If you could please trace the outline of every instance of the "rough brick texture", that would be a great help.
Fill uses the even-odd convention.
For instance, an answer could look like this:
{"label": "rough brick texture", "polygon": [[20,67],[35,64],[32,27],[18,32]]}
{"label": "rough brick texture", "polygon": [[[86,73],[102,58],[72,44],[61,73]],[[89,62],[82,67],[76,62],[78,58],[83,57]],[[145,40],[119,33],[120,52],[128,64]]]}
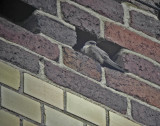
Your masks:
{"label": "rough brick texture", "polygon": [[112,0],[72,0],[80,4],[90,8],[99,13],[102,15],[103,15],[115,21],[121,22],[122,24],[123,20],[123,14],[124,16],[122,5],[119,3],[117,3],[121,1],[119,0],[116,1]]}
{"label": "rough brick texture", "polygon": [[159,44],[155,42],[145,38],[121,26],[119,26],[115,24],[106,22],[105,31],[105,37],[106,39],[114,42],[124,47],[141,54],[151,58],[152,59],[157,61],[160,62],[160,44]]}
{"label": "rough brick texture", "polygon": [[84,11],[79,8],[76,7],[72,5],[65,2],[63,3],[61,3],[61,7],[62,11],[63,19],[68,22],[83,30],[86,30],[93,33],[97,35],[99,35],[100,31],[100,23],[99,19],[98,19],[87,12]]}
{"label": "rough brick texture", "polygon": [[64,25],[57,21],[46,16],[42,15],[38,13],[35,13],[32,15],[24,22],[23,27],[24,27],[34,33],[43,33],[48,36],[58,41],[68,45],[73,46],[76,44],[76,32],[73,30]]}
{"label": "rough brick texture", "polygon": [[63,48],[63,61],[65,65],[81,73],[98,81],[102,80],[101,79],[101,75],[102,73],[100,64],[88,57],[81,54],[82,53],[76,52],[73,50],[69,48]]}
{"label": "rough brick texture", "polygon": [[2,18],[0,18],[0,37],[2,37],[10,41],[25,47],[33,51],[50,59],[54,60],[58,60],[59,54],[59,50],[57,45],[52,43],[46,39],[38,35],[36,35],[28,31],[23,28],[12,23]]}
{"label": "rough brick texture", "polygon": [[130,72],[143,78],[159,85],[160,85],[160,65],[156,65],[153,63],[143,58],[128,52],[125,52],[121,53],[118,57],[117,62],[119,62],[123,68],[127,69]]}
{"label": "rough brick texture", "polygon": [[40,0],[20,0],[23,1],[29,4],[30,5],[34,6],[34,7],[42,10],[53,15],[57,15],[57,8],[56,4],[57,0],[44,0],[46,1]]}
{"label": "rough brick texture", "polygon": [[59,67],[54,65],[49,62],[45,62],[45,75],[51,80],[57,84],[58,84],[66,88],[68,88],[87,97],[105,105],[117,111],[122,113],[126,113],[127,102],[125,98],[114,93],[109,90],[104,88],[98,84],[95,83],[85,78],[71,72],[65,69],[59,68]]}
{"label": "rough brick texture", "polygon": [[[138,2],[134,0],[128,0],[135,5],[137,6],[135,7],[139,7],[137,8],[142,9],[153,13],[154,14],[158,13],[156,12],[155,11],[155,10],[149,7]],[[156,5],[154,4],[159,2],[159,0],[140,0],[142,1],[149,4],[153,6],[154,6]]]}
{"label": "rough brick texture", "polygon": [[150,17],[141,13],[135,11],[131,11],[130,14],[131,17],[130,22],[131,27],[132,27],[137,30],[141,31],[151,36],[160,40],[160,21],[155,19],[155,18]]}
{"label": "rough brick texture", "polygon": [[0,59],[7,61],[16,65],[20,67],[28,70],[34,73],[38,73],[39,71],[39,57],[36,56],[28,52],[27,52],[20,48],[9,44],[4,42],[0,40]]}
{"label": "rough brick texture", "polygon": [[139,122],[148,126],[159,126],[160,124],[160,112],[154,110],[148,107],[134,101],[131,101],[132,108],[131,112],[132,110],[132,115],[133,119],[134,119]]}
{"label": "rough brick texture", "polygon": [[137,80],[122,73],[105,68],[106,74],[106,82],[107,86],[108,86],[115,89],[116,90],[120,91],[132,96],[150,104],[160,108],[160,90],[159,90],[148,85],[143,82]]}

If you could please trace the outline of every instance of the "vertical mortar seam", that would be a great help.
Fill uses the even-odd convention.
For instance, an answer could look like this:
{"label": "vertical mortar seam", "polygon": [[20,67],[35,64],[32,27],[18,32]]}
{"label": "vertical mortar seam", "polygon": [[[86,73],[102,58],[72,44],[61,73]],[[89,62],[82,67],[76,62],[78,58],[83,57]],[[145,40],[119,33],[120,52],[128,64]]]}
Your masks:
{"label": "vertical mortar seam", "polygon": [[126,4],[127,3],[122,3],[122,5],[124,12],[124,17],[123,18],[124,24],[126,27],[130,27],[129,26],[130,19],[129,8]]}

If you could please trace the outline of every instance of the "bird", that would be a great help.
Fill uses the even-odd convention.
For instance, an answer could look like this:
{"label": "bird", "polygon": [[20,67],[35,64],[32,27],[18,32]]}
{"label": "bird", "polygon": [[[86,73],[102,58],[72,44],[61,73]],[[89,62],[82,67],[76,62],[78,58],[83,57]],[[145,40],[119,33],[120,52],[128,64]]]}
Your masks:
{"label": "bird", "polygon": [[106,66],[112,69],[117,70],[124,73],[126,71],[116,63],[110,59],[109,55],[104,51],[97,46],[96,45],[97,43],[95,41],[91,40],[92,41],[87,41],[84,45],[81,50],[82,53],[86,55],[99,62],[102,66]]}

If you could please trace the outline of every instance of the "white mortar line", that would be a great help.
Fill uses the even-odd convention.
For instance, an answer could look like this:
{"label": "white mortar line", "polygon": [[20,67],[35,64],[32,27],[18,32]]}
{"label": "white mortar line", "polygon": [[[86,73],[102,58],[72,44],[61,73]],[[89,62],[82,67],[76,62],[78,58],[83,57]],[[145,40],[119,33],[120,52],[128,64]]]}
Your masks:
{"label": "white mortar line", "polygon": [[59,53],[60,51],[59,56],[59,62],[61,66],[64,66],[63,61],[63,53],[62,46],[60,45],[58,45],[59,49]]}
{"label": "white mortar line", "polygon": [[103,67],[101,67],[102,75],[101,79],[101,83],[105,85],[106,83],[105,71]]}
{"label": "white mortar line", "polygon": [[61,10],[60,1],[61,0],[57,0],[57,15],[60,20],[62,20]]}
{"label": "white mortar line", "polygon": [[100,20],[100,37],[104,38],[104,29],[105,31],[104,21],[102,20]]}
{"label": "white mortar line", "polygon": [[124,25],[127,27],[129,27],[130,17],[129,13],[129,9],[127,5],[125,4],[127,3],[122,3],[122,5],[124,12],[124,18],[123,16]]}

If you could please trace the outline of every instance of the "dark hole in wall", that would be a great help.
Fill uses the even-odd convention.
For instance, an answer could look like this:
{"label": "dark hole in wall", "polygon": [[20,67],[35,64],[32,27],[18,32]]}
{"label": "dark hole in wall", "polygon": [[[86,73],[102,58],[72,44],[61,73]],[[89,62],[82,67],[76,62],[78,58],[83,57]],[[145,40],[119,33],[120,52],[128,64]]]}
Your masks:
{"label": "dark hole in wall", "polygon": [[79,51],[80,51],[83,46],[84,46],[85,42],[90,41],[88,40],[93,40],[97,42],[97,46],[106,52],[107,52],[111,59],[115,60],[116,59],[116,55],[120,50],[121,49],[123,48],[117,44],[106,40],[107,39],[100,38],[97,36],[86,31],[83,31],[77,28],[76,27],[77,39],[77,43],[73,48],[74,50]]}
{"label": "dark hole in wall", "polygon": [[5,18],[17,24],[18,24],[28,18],[33,12],[36,8],[33,7],[19,0],[0,0],[0,16]]}

